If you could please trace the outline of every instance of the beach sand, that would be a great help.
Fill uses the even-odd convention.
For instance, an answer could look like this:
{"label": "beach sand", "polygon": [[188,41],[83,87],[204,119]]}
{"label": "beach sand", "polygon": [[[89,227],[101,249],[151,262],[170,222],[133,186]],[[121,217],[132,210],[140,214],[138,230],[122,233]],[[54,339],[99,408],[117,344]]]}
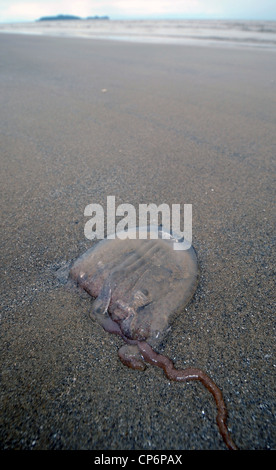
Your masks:
{"label": "beach sand", "polygon": [[58,38],[2,34],[0,44],[1,66],[1,113],[2,273],[1,356],[2,366],[1,403],[1,449],[145,449],[226,449],[215,423],[216,408],[212,397],[200,383],[178,384],[169,382],[160,369],[149,366],[145,372],[133,371],[122,365],[116,354],[122,340],[108,334],[90,320],[91,298],[66,287],[55,274],[57,270],[84,252],[92,244],[84,236],[84,207],[91,203],[106,204],[107,195],[115,195],[117,204],[129,203],[137,207],[142,203],[193,204],[193,243],[197,252],[201,270],[199,286],[192,300],[177,318],[158,350],[174,360],[176,367],[198,366],[210,375],[222,390],[229,413],[228,424],[236,444],[242,449],[267,449],[275,447],[274,342],[273,226],[274,222],[273,161],[275,154],[275,111],[276,81],[275,52],[265,50],[197,47],[119,42],[73,38]]}

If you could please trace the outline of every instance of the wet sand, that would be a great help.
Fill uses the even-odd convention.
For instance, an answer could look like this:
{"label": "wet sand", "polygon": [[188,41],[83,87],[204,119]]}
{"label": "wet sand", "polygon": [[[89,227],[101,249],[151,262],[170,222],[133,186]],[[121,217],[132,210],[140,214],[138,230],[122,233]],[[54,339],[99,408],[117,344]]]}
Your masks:
{"label": "wet sand", "polygon": [[99,40],[1,35],[1,109],[2,271],[1,356],[2,364],[0,441],[2,449],[141,449],[145,450],[226,449],[215,424],[216,408],[211,396],[198,382],[184,385],[169,382],[160,370],[149,366],[145,372],[132,371],[121,364],[116,353],[122,340],[108,334],[89,320],[90,298],[65,287],[55,275],[56,270],[81,254],[92,243],[84,238],[84,207],[92,202],[105,205],[107,196],[115,194],[117,204],[172,203],[193,204],[193,243],[198,254],[201,272],[198,289],[186,309],[177,317],[159,350],[173,359],[177,367],[195,366],[204,369],[222,389],[229,413],[228,425],[240,449],[269,449],[275,447],[275,393],[273,271],[274,180],[276,79],[275,52],[252,50],[199,48],[174,45],[135,44]]}

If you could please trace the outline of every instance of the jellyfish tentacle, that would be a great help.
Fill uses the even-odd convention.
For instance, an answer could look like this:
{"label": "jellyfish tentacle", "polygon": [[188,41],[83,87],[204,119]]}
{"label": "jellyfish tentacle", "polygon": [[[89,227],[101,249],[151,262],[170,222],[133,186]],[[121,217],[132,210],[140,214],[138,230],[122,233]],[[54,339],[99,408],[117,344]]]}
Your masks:
{"label": "jellyfish tentacle", "polygon": [[173,362],[167,357],[155,352],[147,342],[143,341],[137,343],[139,349],[142,356],[145,361],[162,369],[169,380],[172,380],[180,382],[195,380],[199,380],[208,390],[214,397],[217,407],[217,417],[216,419],[219,430],[227,447],[231,450],[237,450],[237,446],[233,441],[230,435],[226,424],[227,412],[221,391],[218,387],[208,375],[200,369],[196,368],[188,368],[180,370],[175,368]]}
{"label": "jellyfish tentacle", "polygon": [[108,315],[108,308],[110,304],[111,298],[111,289],[109,281],[105,282],[97,298],[94,300],[91,313],[90,314],[91,318],[94,319],[99,317]]}

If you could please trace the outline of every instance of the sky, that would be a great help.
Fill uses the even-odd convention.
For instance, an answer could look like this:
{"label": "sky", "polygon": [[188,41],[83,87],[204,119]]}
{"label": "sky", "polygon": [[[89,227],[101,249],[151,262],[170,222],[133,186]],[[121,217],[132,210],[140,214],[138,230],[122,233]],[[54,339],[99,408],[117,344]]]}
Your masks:
{"label": "sky", "polygon": [[276,0],[28,0],[0,0],[0,22],[18,22],[33,21],[43,16],[54,16],[58,14],[69,14],[84,17],[98,15],[98,16],[107,15],[112,19],[150,19],[177,18],[212,19],[271,20],[276,21]]}

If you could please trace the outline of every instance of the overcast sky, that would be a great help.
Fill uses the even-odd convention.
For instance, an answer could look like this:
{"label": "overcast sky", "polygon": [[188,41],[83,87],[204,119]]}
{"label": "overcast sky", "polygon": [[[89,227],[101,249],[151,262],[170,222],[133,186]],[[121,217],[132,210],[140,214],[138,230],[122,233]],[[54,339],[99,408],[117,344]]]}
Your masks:
{"label": "overcast sky", "polygon": [[70,14],[84,17],[98,15],[108,15],[111,19],[168,18],[195,18],[218,19],[235,19],[272,20],[276,21],[276,0],[29,0],[0,0],[0,22],[32,21],[43,16],[62,14]]}

